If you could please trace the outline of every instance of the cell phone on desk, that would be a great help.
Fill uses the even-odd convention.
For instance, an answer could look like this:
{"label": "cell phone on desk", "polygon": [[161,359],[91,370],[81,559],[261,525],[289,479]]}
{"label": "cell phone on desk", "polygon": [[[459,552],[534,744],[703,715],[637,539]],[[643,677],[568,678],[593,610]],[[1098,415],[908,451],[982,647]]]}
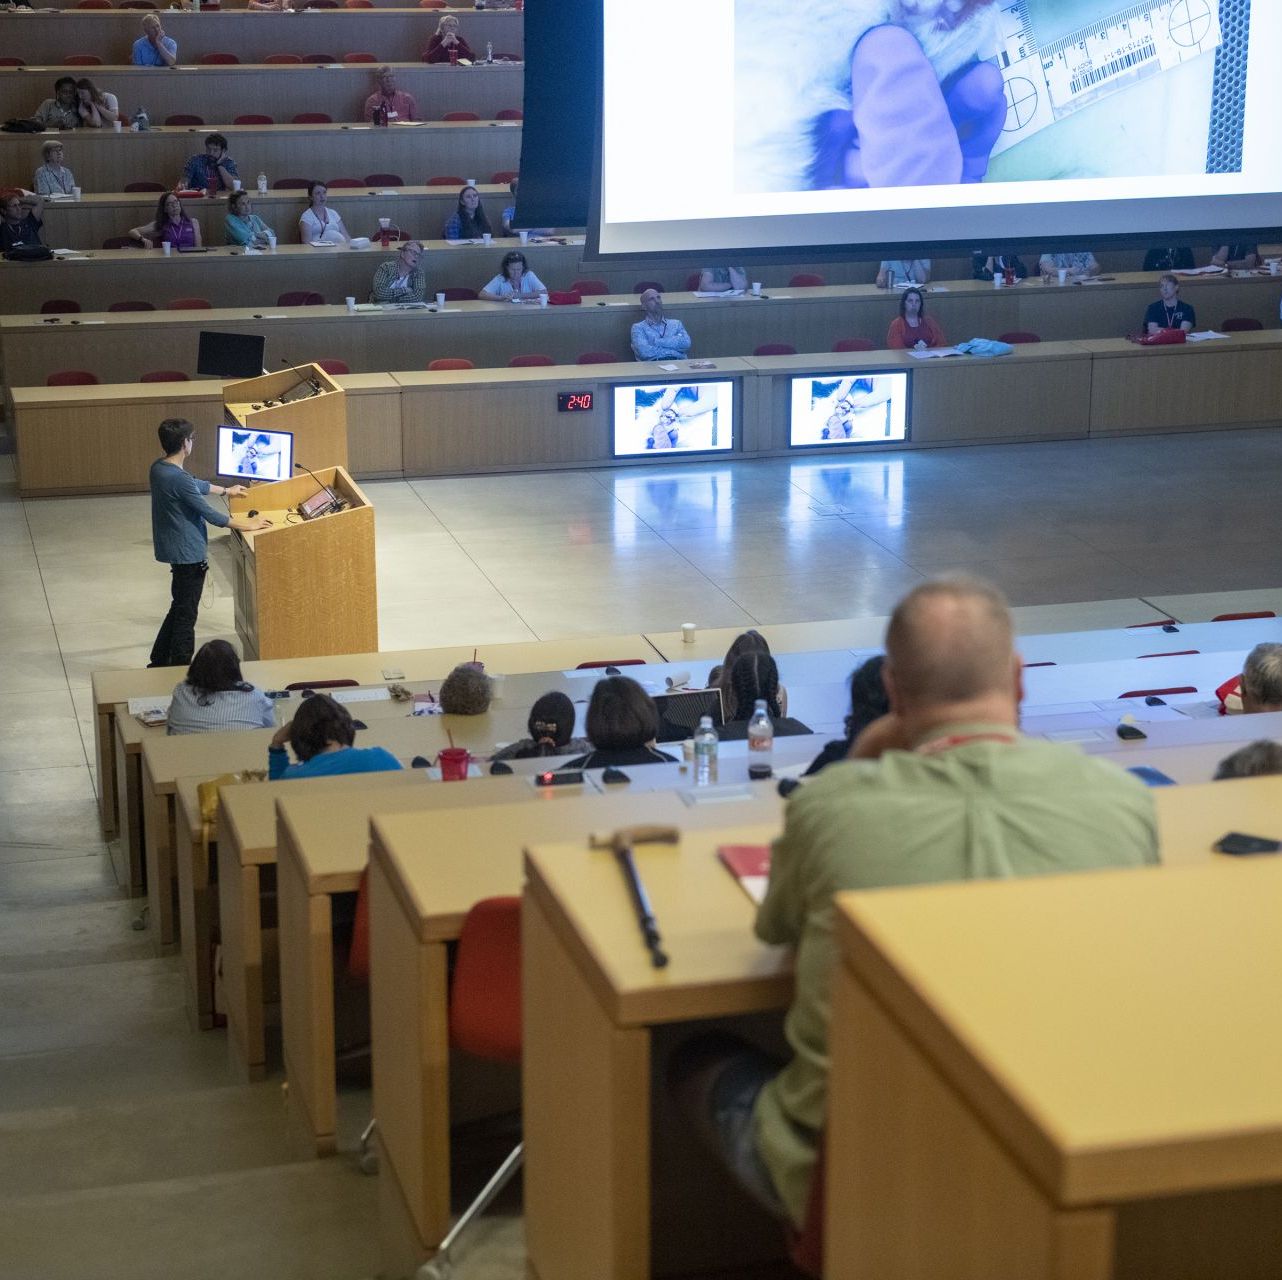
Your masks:
{"label": "cell phone on desk", "polygon": [[1248,856],[1282,851],[1282,841],[1235,832],[1227,834],[1212,846],[1215,851],[1236,856]]}

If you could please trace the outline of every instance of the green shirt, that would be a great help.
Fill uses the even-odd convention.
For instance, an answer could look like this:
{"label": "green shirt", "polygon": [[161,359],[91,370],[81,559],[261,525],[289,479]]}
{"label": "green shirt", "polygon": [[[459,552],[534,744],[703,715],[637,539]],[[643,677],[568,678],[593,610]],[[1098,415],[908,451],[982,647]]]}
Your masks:
{"label": "green shirt", "polygon": [[877,760],[834,763],[794,794],[786,809],[784,831],[774,844],[768,891],[757,916],[756,933],[765,942],[795,946],[796,989],[784,1026],[794,1057],[758,1097],[753,1118],[758,1149],[795,1224],[803,1220],[825,1108],[830,977],[835,961],[832,900],[837,891],[1149,864],[1158,861],[1154,807],[1147,787],[1122,769],[1066,746],[1018,736],[1009,726],[962,724],[939,727],[912,751],[890,751]]}

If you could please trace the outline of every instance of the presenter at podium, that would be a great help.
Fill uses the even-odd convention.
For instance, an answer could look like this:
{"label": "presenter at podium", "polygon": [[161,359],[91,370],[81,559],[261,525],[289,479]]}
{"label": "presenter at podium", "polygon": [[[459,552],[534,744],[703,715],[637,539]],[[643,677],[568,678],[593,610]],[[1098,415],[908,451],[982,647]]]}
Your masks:
{"label": "presenter at podium", "polygon": [[206,560],[207,536],[206,523],[247,532],[267,528],[268,520],[230,516],[209,506],[202,498],[208,494],[242,497],[248,493],[244,486],[220,487],[187,474],[184,466],[194,444],[195,427],[185,419],[165,419],[157,430],[164,456],[152,463],[149,476],[152,510],[152,528],[155,559],[171,566],[171,605],[157,635],[150,654],[149,667],[189,666],[194,652],[197,611],[208,567]]}

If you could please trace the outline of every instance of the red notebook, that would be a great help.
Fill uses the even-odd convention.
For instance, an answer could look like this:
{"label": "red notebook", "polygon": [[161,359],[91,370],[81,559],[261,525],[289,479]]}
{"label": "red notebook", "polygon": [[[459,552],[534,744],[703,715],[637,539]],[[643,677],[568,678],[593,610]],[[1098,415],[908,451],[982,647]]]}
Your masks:
{"label": "red notebook", "polygon": [[765,896],[768,883],[771,858],[771,845],[720,845],[717,851],[718,857],[755,903],[761,903]]}

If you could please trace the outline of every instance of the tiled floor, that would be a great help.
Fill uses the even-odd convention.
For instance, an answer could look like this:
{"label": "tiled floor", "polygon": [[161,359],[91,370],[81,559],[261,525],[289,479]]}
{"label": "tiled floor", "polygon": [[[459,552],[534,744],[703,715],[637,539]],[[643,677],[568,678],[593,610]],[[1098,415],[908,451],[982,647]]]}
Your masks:
{"label": "tiled floor", "polygon": [[[1127,606],[1074,606],[1073,602],[1143,600],[1192,621],[1226,606],[1221,591],[1240,592],[1240,608],[1276,607],[1282,580],[1282,449],[1276,432],[1256,431],[882,454],[849,461],[806,459],[367,484],[377,512],[381,644],[386,648],[501,642],[582,634],[674,630],[688,619],[712,627],[885,615],[905,588],[940,569],[967,568],[995,579],[1035,630],[1087,628],[1125,615]],[[146,496],[18,502],[9,457],[0,459],[0,1097],[0,1250],[12,1275],[215,1276],[365,1277],[376,1269],[374,1187],[346,1160],[295,1163],[280,1130],[275,1081],[244,1089],[231,1085],[219,1036],[187,1031],[175,961],[151,959],[115,889],[97,829],[92,790],[89,673],[98,666],[140,667],[167,602],[168,574],[152,560]],[[509,1214],[491,1222],[459,1276],[511,1280],[521,1274],[520,1218]],[[231,635],[232,617],[224,559],[216,541],[200,636]],[[355,1130],[369,1103],[356,1094],[349,1119]]]}

